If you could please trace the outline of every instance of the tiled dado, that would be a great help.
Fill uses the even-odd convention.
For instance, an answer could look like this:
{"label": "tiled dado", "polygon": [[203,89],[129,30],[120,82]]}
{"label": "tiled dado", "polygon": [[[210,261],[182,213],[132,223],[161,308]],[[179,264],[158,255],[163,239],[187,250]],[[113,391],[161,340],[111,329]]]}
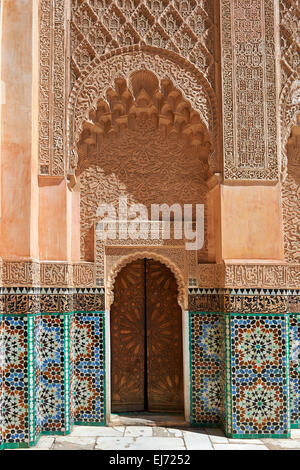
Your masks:
{"label": "tiled dado", "polygon": [[[0,315],[0,345],[1,349],[0,374],[1,403],[0,432],[0,448],[27,447],[34,444],[41,434],[68,434],[73,424],[105,424],[105,402],[104,398],[105,380],[104,342],[105,338],[104,317],[104,289],[38,289],[32,290],[16,288],[1,289],[2,311]],[[35,311],[42,307],[44,311]]]}
{"label": "tiled dado", "polygon": [[191,391],[191,420],[194,425],[223,425],[228,436],[245,438],[266,436],[273,437],[289,436],[291,427],[299,427],[299,413],[300,389],[299,385],[300,345],[300,298],[299,291],[202,289],[189,288]]}
{"label": "tiled dado", "polygon": [[[290,428],[299,426],[299,350],[300,335],[299,291],[234,290],[210,289],[189,289],[190,319],[191,411],[191,422],[195,425],[223,425],[228,435],[235,437],[255,437],[263,435],[273,437],[288,436]],[[0,380],[1,387],[2,413],[0,423],[2,447],[24,447],[33,444],[42,433],[67,434],[74,424],[105,424],[105,367],[104,346],[105,334],[104,289],[85,289],[42,288],[38,289],[14,288],[1,288],[0,340],[2,354]]]}
{"label": "tiled dado", "polygon": [[212,426],[220,423],[222,403],[221,394],[221,381],[223,356],[222,353],[222,340],[224,336],[223,320],[223,314],[199,312],[189,312],[190,328],[190,359],[191,381],[191,423],[197,425],[208,426]]}
{"label": "tiled dado", "polygon": [[291,428],[290,419],[289,372],[289,316],[284,314],[275,315],[255,314],[225,314],[225,404],[226,408],[225,421],[226,434],[230,437],[289,437]]}
{"label": "tiled dado", "polygon": [[289,338],[290,360],[290,389],[291,411],[291,428],[300,428],[300,313],[291,313],[289,316]]}

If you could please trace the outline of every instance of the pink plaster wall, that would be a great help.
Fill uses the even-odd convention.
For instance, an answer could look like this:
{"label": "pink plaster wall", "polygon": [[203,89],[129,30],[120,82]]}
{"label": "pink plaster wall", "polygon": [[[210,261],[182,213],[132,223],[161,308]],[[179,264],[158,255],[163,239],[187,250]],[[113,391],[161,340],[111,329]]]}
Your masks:
{"label": "pink plaster wall", "polygon": [[38,232],[37,228],[38,218],[37,147],[38,143],[37,134],[38,67],[37,30],[37,7],[38,3],[31,0],[6,0],[3,4],[1,77],[5,84],[6,95],[4,104],[1,108],[1,190],[2,194],[1,201],[2,207],[0,223],[0,256],[6,259],[29,258],[38,258]]}
{"label": "pink plaster wall", "polygon": [[218,185],[211,189],[207,195],[208,222],[208,261],[212,263],[217,261],[221,259],[221,198],[220,194],[221,194],[220,186]]}
{"label": "pink plaster wall", "polygon": [[221,213],[222,247],[222,260],[284,260],[284,254],[282,216],[280,186],[253,186],[221,186]]}
{"label": "pink plaster wall", "polygon": [[68,189],[67,182],[63,177],[46,177],[39,177],[40,184],[39,203],[39,256],[41,260],[62,261],[78,261],[80,258],[80,195],[78,192],[72,192]]}
{"label": "pink plaster wall", "polygon": [[70,194],[72,194],[72,220],[71,243],[71,255],[72,261],[80,261],[80,191],[75,191]]}

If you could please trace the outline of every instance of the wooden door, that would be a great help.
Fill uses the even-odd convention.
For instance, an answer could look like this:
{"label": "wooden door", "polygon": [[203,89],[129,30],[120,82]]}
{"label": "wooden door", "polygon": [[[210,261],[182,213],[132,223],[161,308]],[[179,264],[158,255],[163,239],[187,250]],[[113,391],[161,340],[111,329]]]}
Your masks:
{"label": "wooden door", "polygon": [[183,410],[183,383],[181,310],[177,302],[177,286],[175,278],[168,268],[160,263],[153,260],[137,260],[124,268],[119,274],[115,282],[114,301],[111,310],[111,336],[112,412],[141,411],[162,412]]}
{"label": "wooden door", "polygon": [[154,260],[147,260],[146,277],[146,297],[147,331],[148,399],[148,411],[156,412],[175,411],[182,411],[184,406],[183,399],[183,362],[182,339],[182,313],[177,301],[177,284],[173,274],[167,267]]}
{"label": "wooden door", "polygon": [[112,411],[118,412],[133,411],[144,411],[145,407],[145,313],[145,291],[144,260],[138,260],[123,268],[117,277],[115,282],[114,297],[114,302],[111,309],[111,380]]}

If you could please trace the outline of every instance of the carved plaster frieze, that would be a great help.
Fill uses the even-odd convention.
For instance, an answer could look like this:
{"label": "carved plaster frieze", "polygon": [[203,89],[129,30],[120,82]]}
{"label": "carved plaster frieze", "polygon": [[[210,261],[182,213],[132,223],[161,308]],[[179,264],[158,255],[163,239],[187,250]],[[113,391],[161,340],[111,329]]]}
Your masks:
{"label": "carved plaster frieze", "polygon": [[253,264],[235,264],[233,265],[224,265],[223,272],[223,279],[220,280],[219,273],[215,274],[216,278],[222,285],[218,287],[233,288],[260,288],[283,289],[300,289],[300,265],[293,265]]}
{"label": "carved plaster frieze", "polygon": [[[229,288],[236,289],[240,288],[273,289],[300,289],[300,264],[233,264],[229,265],[219,264],[200,264],[193,268],[189,267],[190,256],[187,257],[185,250],[179,247],[141,247],[106,247],[104,258],[105,272],[101,267],[102,279],[105,273],[105,287],[114,265],[118,264],[121,259],[125,260],[134,256],[138,258],[154,256],[156,260],[160,258],[169,263],[179,272],[188,290],[188,277],[197,276],[197,287],[204,288]],[[28,287],[32,286],[53,287],[95,287],[97,267],[95,263],[70,263],[26,261],[9,261],[3,260],[0,266],[0,287]],[[193,256],[193,263],[196,261]]]}
{"label": "carved plaster frieze", "polygon": [[38,262],[34,261],[7,261],[3,260],[1,264],[1,273],[0,280],[1,286],[38,286],[40,278],[40,266]]}
{"label": "carved plaster frieze", "polygon": [[292,265],[284,264],[280,265],[266,264],[238,264],[226,265],[222,264],[218,265],[214,264],[200,264],[198,267],[197,277],[198,287],[207,288],[215,287],[218,288],[265,288],[270,289],[300,289],[300,265]]}
{"label": "carved plaster frieze", "polygon": [[77,263],[53,262],[23,261],[9,261],[3,260],[0,266],[0,286],[16,286],[59,287],[95,287],[95,267],[93,263]]}
{"label": "carved plaster frieze", "polygon": [[284,231],[285,258],[288,263],[300,263],[300,207],[299,203],[300,195],[300,79],[300,0],[280,0],[280,23],[281,79],[280,111],[281,119],[281,162],[282,196]]}
{"label": "carved plaster frieze", "polygon": [[95,265],[92,263],[76,263],[74,264],[73,265],[73,286],[76,287],[92,287],[96,285],[95,276]]}

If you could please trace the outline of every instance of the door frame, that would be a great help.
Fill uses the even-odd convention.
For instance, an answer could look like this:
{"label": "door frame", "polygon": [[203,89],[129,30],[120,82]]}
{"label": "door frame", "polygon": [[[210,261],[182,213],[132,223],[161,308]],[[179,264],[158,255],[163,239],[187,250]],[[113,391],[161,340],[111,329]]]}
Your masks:
{"label": "door frame", "polygon": [[[189,322],[189,311],[179,304],[182,312],[182,340],[183,362],[183,383],[184,405],[184,418],[187,423],[190,423],[191,416],[190,405],[191,400],[190,395],[191,386],[190,371],[190,345]],[[111,346],[110,323],[110,309],[106,309],[105,312],[105,399],[106,421],[107,425],[111,423]],[[135,259],[145,258],[150,259],[155,259],[168,267],[173,273],[178,285],[178,280],[177,276],[167,263],[161,260],[156,254],[144,253],[138,253]],[[125,264],[123,261],[121,269],[118,272],[125,266],[131,262],[130,259]],[[108,297],[113,300],[112,292],[110,292]],[[114,287],[110,279],[109,286]],[[108,304],[111,305],[112,301]]]}

